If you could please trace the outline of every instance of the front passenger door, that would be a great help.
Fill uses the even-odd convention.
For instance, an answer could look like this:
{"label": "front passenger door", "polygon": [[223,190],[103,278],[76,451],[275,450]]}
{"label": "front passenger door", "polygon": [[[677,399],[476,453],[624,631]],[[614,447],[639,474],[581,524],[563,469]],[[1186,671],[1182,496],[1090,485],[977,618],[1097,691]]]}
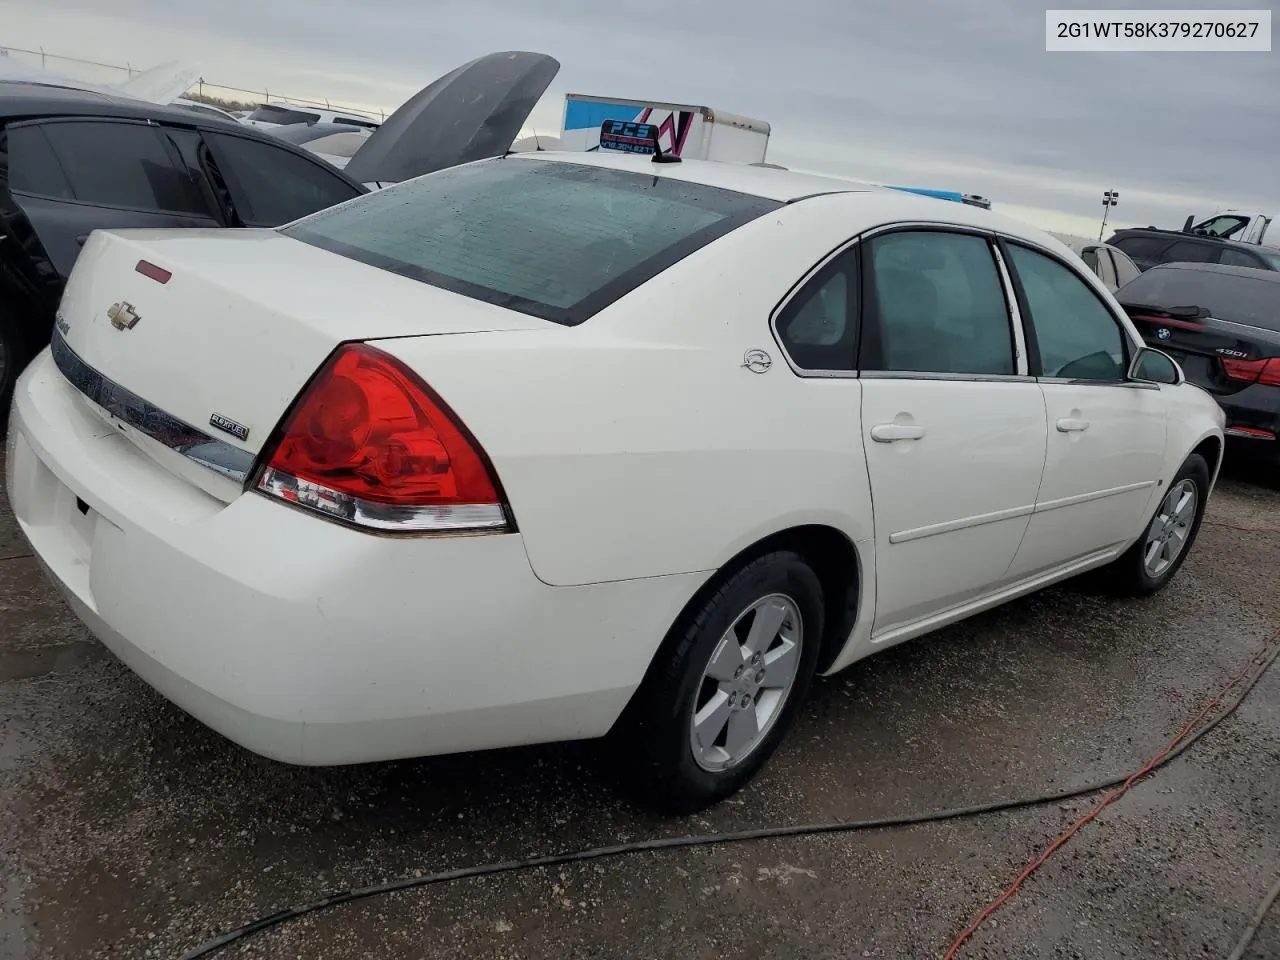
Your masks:
{"label": "front passenger door", "polygon": [[982,234],[938,229],[903,228],[875,235],[863,243],[864,290],[860,364],[863,442],[872,493],[875,528],[877,591],[873,638],[890,641],[899,630],[910,630],[932,617],[990,593],[1003,584],[1032,512],[1046,449],[1045,407],[1040,389],[1026,373],[1020,334],[1012,324],[1007,292],[991,240]]}
{"label": "front passenger door", "polygon": [[1157,384],[1128,382],[1127,373],[1133,350],[1130,338],[1102,297],[1068,265],[1046,253],[1008,241],[1008,260],[1020,287],[1031,368],[1038,376],[1048,415],[1048,445],[1043,478],[1034,514],[1011,572],[1018,577],[1030,576],[1085,558],[1134,538],[1148,515],[1163,470],[1166,428],[1164,399]]}

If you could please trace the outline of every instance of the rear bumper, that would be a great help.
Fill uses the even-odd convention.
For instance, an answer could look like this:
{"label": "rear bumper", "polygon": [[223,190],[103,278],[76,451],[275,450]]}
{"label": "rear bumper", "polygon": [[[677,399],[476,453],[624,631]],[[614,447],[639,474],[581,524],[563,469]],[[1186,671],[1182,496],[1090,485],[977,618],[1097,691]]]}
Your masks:
{"label": "rear bumper", "polygon": [[147,683],[197,719],[256,753],[300,765],[350,763],[597,736],[606,733],[641,680],[656,647],[702,576],[662,577],[580,587],[549,587],[534,576],[519,535],[406,539],[362,534],[250,493],[224,503],[167,472],[85,407],[85,402],[58,373],[45,350],[22,376],[12,410],[5,477],[18,524],[50,577],[91,631]]}

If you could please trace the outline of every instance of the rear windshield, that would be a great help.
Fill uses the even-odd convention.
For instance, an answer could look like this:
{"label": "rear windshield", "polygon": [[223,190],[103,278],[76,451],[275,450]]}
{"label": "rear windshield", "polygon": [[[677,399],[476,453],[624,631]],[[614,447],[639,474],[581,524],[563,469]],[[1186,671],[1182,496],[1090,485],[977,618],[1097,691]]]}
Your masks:
{"label": "rear windshield", "polygon": [[450,168],[376,192],[282,228],[289,236],[381,269],[497,305],[567,325],[577,324],[702,246],[778,206],[776,201],[672,179],[569,163],[501,158]]}
{"label": "rear windshield", "polygon": [[1259,270],[1259,277],[1177,267],[1156,267],[1145,272],[1119,289],[1115,295],[1124,306],[1147,306],[1167,309],[1182,306],[1197,306],[1205,308],[1216,318],[1280,332],[1280,274]]}
{"label": "rear windshield", "polygon": [[254,110],[247,119],[287,125],[302,123],[314,123],[320,120],[320,114],[299,110],[295,110],[273,105],[263,105]]}

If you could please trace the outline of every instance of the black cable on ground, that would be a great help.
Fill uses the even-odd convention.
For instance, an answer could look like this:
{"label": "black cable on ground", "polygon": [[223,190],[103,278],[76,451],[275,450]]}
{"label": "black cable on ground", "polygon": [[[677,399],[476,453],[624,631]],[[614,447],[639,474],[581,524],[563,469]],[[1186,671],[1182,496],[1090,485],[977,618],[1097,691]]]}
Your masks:
{"label": "black cable on ground", "polygon": [[1249,926],[1244,932],[1233,951],[1229,956],[1227,960],[1243,960],[1246,951],[1252,942],[1269,910],[1280,896],[1280,878],[1275,884],[1261,902]]}
{"label": "black cable on ground", "polygon": [[[653,839],[450,870],[424,876],[408,877],[339,892],[267,915],[209,940],[184,954],[180,960],[198,960],[259,932],[316,911],[386,893],[468,879],[650,852],[762,840],[896,828],[966,818],[990,813],[1036,806],[1077,798],[1122,785],[1132,777],[1132,773],[1029,798],[1008,799],[917,814],[861,820],[762,828],[724,833]],[[1278,635],[1273,634],[1265,648],[1252,658],[1259,664],[1255,673],[1221,712],[1185,739],[1151,768],[1151,772],[1166,766],[1218,726],[1237,709],[1280,655],[1280,643],[1272,646]]]}
{"label": "black cable on ground", "polygon": [[28,558],[34,555],[30,553],[25,553],[8,556],[0,556],[0,562]]}

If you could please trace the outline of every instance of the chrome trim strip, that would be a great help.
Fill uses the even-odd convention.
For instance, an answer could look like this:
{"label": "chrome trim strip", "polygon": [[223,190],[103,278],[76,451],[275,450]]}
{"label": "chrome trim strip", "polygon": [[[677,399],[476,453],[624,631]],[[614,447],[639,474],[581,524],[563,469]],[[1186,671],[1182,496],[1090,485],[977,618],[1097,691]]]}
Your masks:
{"label": "chrome trim strip", "polygon": [[993,512],[986,514],[939,523],[889,534],[889,542],[893,544],[909,542],[934,536],[989,524],[1009,519],[1029,516],[1036,510],[1033,504]]}
{"label": "chrome trim strip", "polygon": [[1035,383],[1037,379],[1029,375],[1011,374],[975,374],[908,371],[869,371],[861,371],[860,378],[867,379],[921,380],[934,380],[964,382],[998,382]]}
{"label": "chrome trim strip", "polygon": [[1156,481],[1143,481],[1108,489],[1075,495],[1055,500],[1041,502],[1036,504],[1034,513],[1040,513],[1075,505],[1152,487]]}
{"label": "chrome trim strip", "polygon": [[1039,383],[1046,384],[1098,387],[1128,389],[1159,390],[1161,385],[1157,383],[1145,381],[1100,381],[1081,379],[1050,377],[1035,378]]}
{"label": "chrome trim strip", "polygon": [[66,342],[60,331],[55,329],[51,342],[51,353],[57,367],[67,381],[87,398],[118,420],[197,464],[239,483],[246,480],[253,466],[255,454],[213,437],[173,416],[102,374],[83,360]]}

